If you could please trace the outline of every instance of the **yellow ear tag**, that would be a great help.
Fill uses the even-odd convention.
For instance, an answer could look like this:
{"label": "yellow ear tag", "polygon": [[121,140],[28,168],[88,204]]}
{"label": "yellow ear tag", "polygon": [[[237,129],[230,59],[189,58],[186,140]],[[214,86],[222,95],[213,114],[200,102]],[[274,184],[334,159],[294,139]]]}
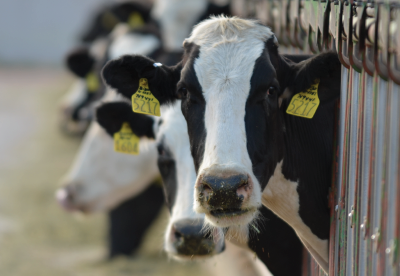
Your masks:
{"label": "yellow ear tag", "polygon": [[134,29],[143,26],[145,24],[143,19],[139,12],[132,12],[129,17],[128,20],[128,24],[131,29]]}
{"label": "yellow ear tag", "polygon": [[158,100],[154,97],[149,88],[148,84],[148,80],[145,78],[141,78],[139,81],[139,87],[136,93],[132,95],[132,107],[134,112],[137,113],[145,114],[149,115],[160,116],[160,104]]}
{"label": "yellow ear tag", "polygon": [[86,75],[86,83],[88,91],[91,93],[97,92],[100,86],[100,82],[96,73],[92,72],[91,72]]}
{"label": "yellow ear tag", "polygon": [[306,92],[301,92],[293,96],[293,97],[285,113],[292,115],[312,119],[320,103],[318,96],[318,88],[320,80],[318,78],[312,86],[305,91]]}
{"label": "yellow ear tag", "polygon": [[137,155],[139,154],[139,146],[140,138],[133,133],[130,127],[129,123],[125,122],[125,124],[124,122],[120,131],[114,134],[114,149],[116,152]]}

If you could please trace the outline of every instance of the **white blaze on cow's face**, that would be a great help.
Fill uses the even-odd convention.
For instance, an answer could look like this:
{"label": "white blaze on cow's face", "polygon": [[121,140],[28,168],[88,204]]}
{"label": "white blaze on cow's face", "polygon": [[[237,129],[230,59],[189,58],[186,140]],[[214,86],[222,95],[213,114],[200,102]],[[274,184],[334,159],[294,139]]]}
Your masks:
{"label": "white blaze on cow's face", "polygon": [[163,40],[164,46],[167,51],[181,51],[182,47],[182,43],[184,40],[190,33],[192,26],[200,19],[201,15],[205,13],[208,4],[208,0],[156,0],[152,10],[152,17],[159,22],[163,35]]}
{"label": "white blaze on cow's face", "polygon": [[222,230],[217,228],[213,229],[209,235],[205,236],[206,232],[202,230],[204,225],[205,214],[196,213],[193,208],[195,193],[194,183],[196,182],[196,173],[192,157],[190,151],[190,146],[186,122],[182,114],[180,107],[180,102],[176,102],[172,107],[162,108],[161,112],[162,116],[161,120],[155,124],[157,140],[157,145],[159,154],[158,161],[159,170],[163,178],[165,192],[167,204],[171,215],[165,236],[165,251],[175,258],[186,259],[195,259],[212,256],[221,252],[224,246],[224,240]]}
{"label": "white blaze on cow's face", "polygon": [[[246,226],[256,217],[257,210],[261,205],[261,187],[253,172],[253,166],[248,152],[245,123],[246,105],[249,96],[254,67],[257,60],[263,53],[267,39],[273,38],[273,34],[270,29],[253,21],[238,19],[219,18],[205,21],[197,26],[193,31],[191,36],[185,42],[184,47],[198,48],[192,54],[192,63],[188,62],[182,71],[182,77],[180,85],[190,82],[188,70],[194,71],[199,87],[197,92],[191,90],[194,85],[186,87],[191,96],[204,99],[204,117],[205,139],[203,155],[196,156],[200,159],[196,187],[199,197],[195,204],[196,211],[206,214],[210,223],[216,226],[225,227],[233,225],[239,225]],[[214,207],[213,200],[218,202]]]}
{"label": "white blaze on cow's face", "polygon": [[157,159],[157,150],[154,142],[146,139],[141,139],[140,146],[140,155],[135,156],[114,152],[113,148],[113,140],[97,123],[93,122],[88,132],[85,136],[82,145],[69,173],[64,178],[62,182],[63,187],[58,190],[56,196],[60,204],[68,210],[75,211],[89,212],[104,211],[110,210],[125,200],[141,192],[158,176]]}
{"label": "white blaze on cow's face", "polygon": [[110,46],[109,51],[109,58],[114,59],[119,57],[123,55],[134,53],[135,54],[148,55],[150,54],[160,47],[160,40],[153,35],[149,34],[128,33],[123,35],[116,38]]}

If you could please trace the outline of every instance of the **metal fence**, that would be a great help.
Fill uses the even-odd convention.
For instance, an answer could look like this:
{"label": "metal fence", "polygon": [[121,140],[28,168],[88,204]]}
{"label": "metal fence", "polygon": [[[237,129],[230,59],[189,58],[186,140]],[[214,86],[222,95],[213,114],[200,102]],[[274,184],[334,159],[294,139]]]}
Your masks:
{"label": "metal fence", "polygon": [[[337,105],[337,122],[334,166],[331,192],[329,196],[331,215],[329,275],[400,275],[399,247],[400,229],[400,141],[399,137],[400,117],[400,1],[288,0],[242,0],[241,15],[247,17],[255,17],[272,28],[282,46],[292,53],[317,53],[328,49],[336,51],[342,64],[341,97]],[[326,275],[309,255],[305,255],[303,275]]]}

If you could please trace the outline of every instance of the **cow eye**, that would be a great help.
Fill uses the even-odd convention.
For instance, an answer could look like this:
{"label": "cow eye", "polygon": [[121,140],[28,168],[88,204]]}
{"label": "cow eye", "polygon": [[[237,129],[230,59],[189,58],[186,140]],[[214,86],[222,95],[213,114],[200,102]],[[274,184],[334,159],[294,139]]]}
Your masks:
{"label": "cow eye", "polygon": [[269,95],[267,96],[274,96],[276,93],[277,89],[275,87],[271,86],[268,90],[267,94]]}
{"label": "cow eye", "polygon": [[178,89],[177,94],[178,99],[185,99],[187,97],[188,93],[187,89],[185,88],[187,87],[182,87]]}

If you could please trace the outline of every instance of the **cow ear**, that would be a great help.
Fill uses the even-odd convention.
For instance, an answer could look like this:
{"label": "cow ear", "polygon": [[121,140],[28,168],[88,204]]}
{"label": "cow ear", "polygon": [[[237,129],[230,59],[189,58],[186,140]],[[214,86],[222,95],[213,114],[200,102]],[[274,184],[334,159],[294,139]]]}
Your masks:
{"label": "cow ear", "polygon": [[126,55],[108,62],[103,69],[102,74],[104,82],[111,87],[117,90],[117,92],[130,99],[133,94],[138,90],[140,78],[146,78],[148,81],[149,89],[154,96],[159,100],[160,104],[164,104],[172,102],[176,100],[176,86],[180,78],[180,73],[182,68],[181,63],[171,67],[160,64],[149,58],[138,55]]}
{"label": "cow ear", "polygon": [[318,96],[322,105],[323,104],[336,99],[340,96],[341,70],[341,64],[336,53],[334,52],[324,52],[304,61],[294,65],[293,66],[291,71],[294,78],[291,88],[293,95],[306,90],[312,86],[317,78],[319,79]]}
{"label": "cow ear", "polygon": [[72,51],[68,54],[67,55],[66,60],[66,64],[69,70],[77,76],[81,78],[84,78],[91,71],[94,66],[95,62],[95,59],[90,55],[89,50],[89,49],[85,47],[81,47]]}
{"label": "cow ear", "polygon": [[131,107],[129,104],[122,102],[112,102],[110,103],[106,103],[100,106],[96,110],[96,119],[99,124],[106,130],[106,132],[112,136],[116,133],[120,131],[123,123],[128,122],[132,130],[138,137],[142,137],[155,138],[153,127],[155,121],[149,116],[144,115],[133,112]]}

